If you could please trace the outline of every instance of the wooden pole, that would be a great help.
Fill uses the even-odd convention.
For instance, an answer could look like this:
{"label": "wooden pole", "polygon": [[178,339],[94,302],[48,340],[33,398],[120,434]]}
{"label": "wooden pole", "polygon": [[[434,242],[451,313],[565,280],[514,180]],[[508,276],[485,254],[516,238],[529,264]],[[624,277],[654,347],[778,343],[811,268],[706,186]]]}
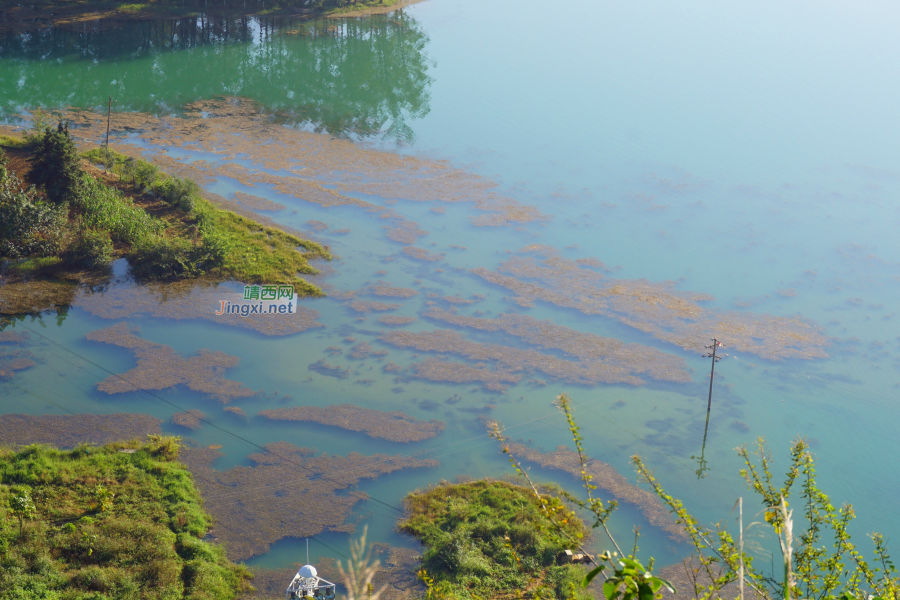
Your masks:
{"label": "wooden pole", "polygon": [[106,134],[106,148],[108,153],[109,147],[109,134],[110,130],[111,108],[111,96],[109,96],[108,105],[108,118]]}
{"label": "wooden pole", "polygon": [[712,361],[710,381],[708,403],[708,414],[711,409],[711,400],[713,388],[714,369],[716,361],[716,352],[718,345],[718,339],[712,338],[713,344]]}

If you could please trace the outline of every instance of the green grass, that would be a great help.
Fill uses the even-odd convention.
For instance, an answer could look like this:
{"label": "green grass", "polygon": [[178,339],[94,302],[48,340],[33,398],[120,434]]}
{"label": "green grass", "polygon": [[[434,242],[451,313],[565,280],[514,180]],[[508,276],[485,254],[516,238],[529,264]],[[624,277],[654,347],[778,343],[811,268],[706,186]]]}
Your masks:
{"label": "green grass", "polygon": [[160,233],[165,227],[161,221],[152,217],[144,210],[136,205],[120,191],[109,186],[89,175],[85,175],[83,179],[84,191],[75,206],[84,210],[84,225],[90,228],[108,231],[113,241],[132,244],[145,237]]}
{"label": "green grass", "polygon": [[204,236],[217,236],[226,247],[223,260],[220,265],[212,269],[210,273],[222,278],[228,278],[250,283],[293,284],[302,295],[323,295],[320,289],[298,277],[297,273],[317,273],[309,264],[308,259],[314,257],[330,257],[327,251],[316,243],[301,239],[278,230],[263,226],[242,216],[215,207],[205,200],[199,199],[195,210]]}
{"label": "green grass", "polygon": [[[317,272],[308,262],[312,258],[331,258],[329,252],[320,245],[260,224],[240,215],[219,208],[198,195],[192,201],[193,210],[186,212],[173,205],[167,216],[165,234],[153,234],[135,239],[131,259],[139,263],[149,256],[181,256],[185,264],[183,275],[202,276],[223,280],[232,279],[246,283],[267,284],[292,284],[300,295],[318,296],[323,294],[319,288],[303,280],[298,274],[313,274]],[[96,164],[104,165],[126,185],[133,181],[133,193],[139,193],[145,190],[156,193],[167,188],[170,177],[155,169],[152,164],[111,151],[95,149],[83,154],[84,158]],[[195,241],[186,240],[186,233],[196,228],[200,235]],[[161,235],[168,238],[170,242],[160,239]]]}
{"label": "green grass", "polygon": [[[118,598],[133,600],[231,600],[247,587],[249,575],[245,568],[227,562],[222,548],[201,540],[211,525],[188,470],[176,461],[177,447],[171,438],[158,438],[147,443],[136,442],[99,447],[83,446],[70,452],[35,445],[16,451],[0,449],[0,600],[102,600]],[[33,500],[36,511],[33,519],[25,520],[20,536],[18,516],[11,510],[12,499],[25,491]],[[124,447],[136,449],[133,454],[117,452]]]}
{"label": "green grass", "polygon": [[[399,529],[419,539],[425,546],[422,563],[429,576],[433,577],[435,596],[463,600],[478,598],[514,598],[525,589],[532,590],[537,584],[545,587],[554,599],[589,598],[581,589],[580,582],[584,575],[583,568],[571,565],[556,566],[556,555],[567,548],[546,516],[530,489],[503,481],[476,481],[462,484],[444,484],[425,491],[414,492],[405,498],[409,517],[399,522]],[[563,508],[557,515],[567,536],[576,541],[583,539],[586,527],[573,513]]]}

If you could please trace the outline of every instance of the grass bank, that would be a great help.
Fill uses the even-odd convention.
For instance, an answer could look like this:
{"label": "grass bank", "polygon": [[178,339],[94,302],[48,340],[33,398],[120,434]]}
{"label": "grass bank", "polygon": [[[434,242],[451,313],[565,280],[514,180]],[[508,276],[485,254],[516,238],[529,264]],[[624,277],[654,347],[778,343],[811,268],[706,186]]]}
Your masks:
{"label": "grass bank", "polygon": [[223,548],[201,540],[210,527],[210,517],[202,510],[200,497],[186,468],[177,461],[178,448],[177,439],[150,436],[149,441],[114,444],[101,447],[85,445],[71,451],[61,451],[42,446],[31,446],[16,451],[0,448],[0,600],[105,600],[115,598],[150,599],[230,600],[249,587],[249,571],[226,560]]}
{"label": "grass bank", "polygon": [[[557,565],[557,555],[568,548],[558,541],[560,537],[530,489],[503,481],[474,481],[468,483],[444,484],[408,495],[405,502],[408,516],[399,523],[400,530],[419,539],[425,547],[422,563],[431,598],[450,598],[462,600],[481,598],[503,599],[520,597],[523,592],[532,594],[539,590],[556,599],[584,599],[592,597],[583,591],[580,585],[585,569],[575,565]],[[563,535],[576,543],[584,538],[586,528],[573,512],[561,509],[565,514],[557,513],[556,518],[563,523]]]}
{"label": "grass bank", "polygon": [[[214,281],[238,280],[249,284],[292,284],[301,296],[323,295],[321,290],[300,276],[317,272],[308,262],[313,258],[331,259],[329,252],[320,245],[255,222],[247,218],[216,207],[202,197],[200,188],[192,181],[167,175],[150,163],[122,155],[94,150],[78,157],[66,130],[48,130],[22,139],[2,138],[0,163],[0,210],[6,218],[0,229],[0,259],[6,259],[6,278],[10,281],[32,279],[83,279],[83,274],[101,271],[117,258],[128,258],[132,274],[138,281],[201,278]],[[109,168],[105,172],[94,166],[103,161]],[[38,185],[29,189],[28,182]]]}

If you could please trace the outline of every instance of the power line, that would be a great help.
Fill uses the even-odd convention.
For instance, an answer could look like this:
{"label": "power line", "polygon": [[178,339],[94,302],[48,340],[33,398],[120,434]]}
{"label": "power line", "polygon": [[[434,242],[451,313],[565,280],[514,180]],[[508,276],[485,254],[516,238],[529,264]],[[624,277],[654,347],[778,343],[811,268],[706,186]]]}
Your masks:
{"label": "power line", "polygon": [[[142,391],[149,396],[183,413],[186,409],[147,390],[141,390],[141,388],[120,375],[113,372],[99,364],[84,357],[27,326],[23,322],[23,326],[56,346],[80,358],[86,362],[121,380],[139,392]],[[279,454],[246,438],[217,425],[203,418],[197,419],[220,431],[256,448],[308,472],[303,465],[285,456]],[[370,495],[373,501],[402,514],[403,510]],[[344,487],[349,487],[354,484],[339,481],[322,474],[318,478],[325,479]]]}

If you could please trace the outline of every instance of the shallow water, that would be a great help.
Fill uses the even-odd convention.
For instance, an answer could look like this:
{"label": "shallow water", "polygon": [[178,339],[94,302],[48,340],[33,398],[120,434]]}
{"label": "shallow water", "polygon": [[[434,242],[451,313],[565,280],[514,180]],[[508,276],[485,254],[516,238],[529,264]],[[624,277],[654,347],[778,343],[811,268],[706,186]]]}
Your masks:
{"label": "shallow water", "polygon": [[[0,105],[6,121],[37,106],[99,109],[111,93],[117,110],[180,115],[185,104],[224,95],[250,98],[288,125],[349,137],[362,147],[440,160],[496,181],[500,193],[553,218],[505,227],[475,227],[470,220],[480,214],[472,205],[345,191],[346,195],[392,210],[428,232],[415,246],[445,255],[438,263],[413,259],[385,235],[384,222],[358,206],[321,207],[266,185],[251,186],[220,176],[206,188],[228,198],[237,190],[281,203],[287,208],[265,214],[280,224],[306,231],[313,219],[330,227],[311,234],[339,255],[322,281],[340,292],[359,291],[380,281],[420,292],[408,299],[360,295],[360,299],[401,304],[386,314],[418,317],[404,332],[454,328],[420,316],[442,297],[484,295],[483,301],[458,307],[460,315],[521,313],[578,330],[648,346],[686,360],[692,382],[578,386],[531,372],[500,395],[478,385],[432,382],[383,371],[388,360],[406,367],[427,357],[380,342],[379,313],[357,313],[338,295],[303,302],[325,327],[277,338],[212,320],[129,317],[145,339],[172,347],[184,357],[208,347],[241,359],[223,375],[267,395],[235,402],[250,418],[222,412],[220,404],[182,386],[153,393],[182,409],[200,409],[216,424],[257,444],[283,440],[331,454],[415,454],[440,460],[441,466],[392,473],[357,486],[375,498],[354,510],[376,540],[410,544],[392,533],[396,507],[408,491],[446,478],[507,474],[509,467],[479,420],[482,410],[506,425],[510,434],[548,452],[569,440],[563,422],[550,403],[558,392],[571,393],[589,453],[634,481],[629,455],[642,454],[666,487],[705,521],[726,521],[738,495],[750,496],[740,481],[734,447],[764,435],[782,473],[790,440],[809,435],[820,461],[819,480],[836,502],[852,501],[857,510],[856,536],[878,529],[890,537],[900,526],[885,504],[898,492],[898,468],[891,463],[897,422],[897,329],[892,300],[898,290],[898,124],[896,6],[764,2],[736,9],[702,1],[670,6],[577,2],[553,12],[537,2],[434,0],[404,9],[404,17],[370,17],[338,24],[259,21],[144,23],[118,29],[8,36],[0,43]],[[711,294],[703,309],[805,318],[832,338],[827,358],[770,360],[740,350],[718,364],[707,446],[708,476],[694,476],[703,433],[709,364],[700,345],[690,351],[616,319],[537,301],[529,309],[512,301],[513,292],[472,274],[469,269],[495,270],[517,250],[535,242],[555,248],[568,260],[595,257],[613,269],[605,275],[622,280],[673,281],[676,290]],[[140,392],[106,396],[96,383],[135,367],[131,353],[85,339],[86,333],[116,324],[76,305],[61,326],[27,326],[101,367],[86,363],[32,332],[35,366],[1,383],[0,413],[147,412],[164,420],[163,428],[224,449],[217,469],[247,464],[254,447],[208,425],[190,433],[170,424],[172,406]],[[447,422],[437,439],[402,445],[314,424],[279,423],[252,416],[262,409],[346,403]],[[642,549],[667,564],[687,551],[644,523]],[[283,566],[302,559],[300,540],[284,540],[253,564]],[[458,328],[470,340],[525,349],[527,344],[507,336]],[[643,516],[624,505],[612,528],[623,539]],[[358,360],[347,357],[353,344],[364,341],[389,355]],[[170,157],[228,162],[215,152],[180,148]],[[351,371],[343,380],[309,367],[320,360]],[[535,467],[534,475],[575,487],[565,474]],[[343,549],[347,534],[324,534],[322,541]],[[117,139],[155,147],[134,133]],[[264,487],[249,495],[265,501]]]}

